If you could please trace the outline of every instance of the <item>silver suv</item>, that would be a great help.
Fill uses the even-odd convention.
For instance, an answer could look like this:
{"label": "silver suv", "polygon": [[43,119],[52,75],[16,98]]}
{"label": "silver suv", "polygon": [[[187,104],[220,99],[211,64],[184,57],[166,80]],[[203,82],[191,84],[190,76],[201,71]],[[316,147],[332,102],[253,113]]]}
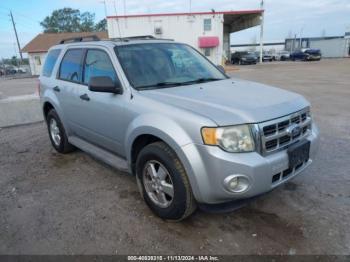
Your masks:
{"label": "silver suv", "polygon": [[255,197],[273,189],[299,174],[310,165],[317,150],[319,132],[311,117],[309,103],[300,95],[266,85],[230,78],[224,73],[223,68],[214,65],[193,48],[185,44],[148,37],[136,37],[103,41],[84,39],[74,39],[70,41],[63,41],[49,50],[40,80],[41,105],[47,124],[50,139],[54,148],[61,153],[67,153],[79,148],[119,169],[128,171],[136,176],[139,189],[145,201],[152,211],[160,217],[171,220],[180,220],[190,215],[198,206],[208,210],[232,210]]}

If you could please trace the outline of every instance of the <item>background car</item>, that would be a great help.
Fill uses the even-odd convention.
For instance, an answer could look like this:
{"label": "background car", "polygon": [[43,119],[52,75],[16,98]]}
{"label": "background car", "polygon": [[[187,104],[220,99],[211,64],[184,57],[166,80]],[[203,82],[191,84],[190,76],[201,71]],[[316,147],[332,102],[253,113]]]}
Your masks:
{"label": "background car", "polygon": [[17,70],[18,73],[26,73],[27,71],[27,69],[23,67],[19,67]]}
{"label": "background car", "polygon": [[[273,59],[273,55],[268,52],[264,51],[263,54],[263,56],[262,61],[264,62],[268,61],[271,62],[275,59]],[[257,57],[258,62],[260,59],[260,52],[258,51],[254,53]]]}
{"label": "background car", "polygon": [[299,60],[304,61],[317,61],[321,60],[322,54],[321,56],[321,51],[318,49],[302,49],[294,52],[290,55],[290,59],[293,61]]}
{"label": "background car", "polygon": [[8,75],[16,74],[17,72],[17,71],[16,67],[15,67],[11,65],[5,65],[5,74]]}
{"label": "background car", "polygon": [[246,52],[236,52],[231,55],[231,63],[234,64],[256,64],[257,62],[257,58],[255,54],[254,53]]}
{"label": "background car", "polygon": [[280,51],[276,53],[276,60],[283,61],[289,60],[290,58],[290,52],[286,51]]}

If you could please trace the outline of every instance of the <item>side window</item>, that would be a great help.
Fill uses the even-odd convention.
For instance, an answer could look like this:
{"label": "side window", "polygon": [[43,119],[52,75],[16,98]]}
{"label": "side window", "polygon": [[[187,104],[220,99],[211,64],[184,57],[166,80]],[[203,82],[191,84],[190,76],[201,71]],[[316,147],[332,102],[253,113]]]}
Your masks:
{"label": "side window", "polygon": [[44,75],[42,76],[50,77],[52,73],[52,71],[59,55],[61,51],[60,49],[53,49],[55,50],[51,50],[46,57],[42,73]]}
{"label": "side window", "polygon": [[81,49],[69,49],[65,54],[60,66],[59,78],[63,80],[66,80],[76,82],[81,82],[82,80],[82,62],[83,50]]}
{"label": "side window", "polygon": [[102,76],[108,76],[116,83],[118,80],[117,76],[112,63],[107,53],[101,50],[88,50],[85,61],[84,68],[84,84],[88,84],[91,77]]}
{"label": "side window", "polygon": [[204,31],[211,31],[211,19],[209,18],[210,19],[206,19],[202,20],[204,21]]}

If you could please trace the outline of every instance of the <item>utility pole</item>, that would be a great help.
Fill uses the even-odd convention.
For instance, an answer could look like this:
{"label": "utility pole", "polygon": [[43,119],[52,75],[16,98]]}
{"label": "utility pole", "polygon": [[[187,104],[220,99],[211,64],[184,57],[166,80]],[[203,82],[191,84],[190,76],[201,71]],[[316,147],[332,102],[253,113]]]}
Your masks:
{"label": "utility pole", "polygon": [[10,15],[13,26],[13,27],[15,34],[18,48],[20,56],[21,62],[22,65],[23,63],[23,58],[21,49],[19,41],[17,32],[13,16],[11,11],[10,10]]}
{"label": "utility pole", "polygon": [[262,10],[261,21],[260,38],[260,56],[259,60],[261,60],[258,62],[262,63],[263,61],[263,42],[264,26],[264,11],[265,13],[264,6],[264,0],[261,0],[260,9]]}
{"label": "utility pole", "polygon": [[305,28],[301,27],[300,33],[299,46],[300,50],[302,47],[302,39],[303,29]]}

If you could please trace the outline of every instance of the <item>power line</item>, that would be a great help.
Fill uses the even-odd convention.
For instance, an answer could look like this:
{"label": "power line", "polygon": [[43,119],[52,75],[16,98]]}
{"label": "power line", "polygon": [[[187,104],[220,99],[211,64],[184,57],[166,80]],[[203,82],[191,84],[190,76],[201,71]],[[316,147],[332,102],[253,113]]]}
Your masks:
{"label": "power line", "polygon": [[23,19],[24,18],[28,20],[26,21],[31,21],[33,23],[40,23],[40,21],[35,20],[32,18],[28,16],[23,14],[16,11],[17,12],[13,12],[18,16],[19,16]]}

